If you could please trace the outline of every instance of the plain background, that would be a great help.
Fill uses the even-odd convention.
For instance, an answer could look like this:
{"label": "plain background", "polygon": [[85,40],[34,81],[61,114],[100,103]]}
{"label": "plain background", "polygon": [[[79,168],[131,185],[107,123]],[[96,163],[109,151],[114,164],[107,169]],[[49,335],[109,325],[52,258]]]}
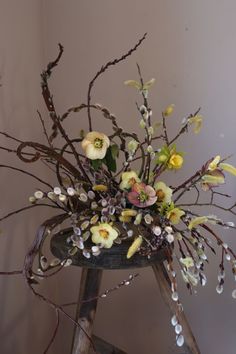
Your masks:
{"label": "plain background", "polygon": [[[171,176],[174,185],[200,167],[203,162],[221,152],[222,157],[236,152],[235,140],[236,24],[235,20],[236,4],[235,0],[148,0],[144,1],[80,0],[0,0],[0,73],[1,77],[0,100],[0,128],[24,140],[45,141],[36,113],[36,108],[45,113],[40,91],[40,73],[47,63],[57,55],[57,42],[64,44],[65,53],[59,67],[54,72],[51,85],[58,111],[63,113],[69,106],[85,102],[88,83],[102,64],[126,52],[147,31],[147,39],[140,49],[124,63],[105,73],[96,84],[92,100],[107,105],[119,118],[120,124],[128,129],[139,131],[135,102],[138,98],[132,90],[123,86],[124,80],[137,78],[136,61],[140,64],[146,81],[154,76],[157,80],[150,97],[155,119],[159,120],[161,110],[171,103],[176,105],[175,113],[169,125],[170,131],[174,133],[183,118],[201,106],[204,117],[204,128],[199,137],[189,133],[180,141],[180,147],[187,152],[184,170]],[[132,354],[163,354],[182,353],[175,346],[174,334],[151,270],[145,268],[135,283],[130,287],[126,287],[100,302],[94,332]],[[42,354],[55,325],[55,316],[52,310],[31,295],[21,277],[1,277],[0,282],[0,354]],[[181,297],[187,315],[203,354],[236,354],[235,332],[236,304],[230,295],[235,286],[229,268],[224,293],[220,296],[216,295],[215,287],[217,283],[217,260],[211,254],[207,288],[197,290],[197,295],[190,296],[180,284]],[[48,215],[48,210],[38,210],[16,216],[2,223],[0,239],[0,270],[20,269],[27,249],[32,241],[37,227]],[[25,205],[38,186],[29,178],[1,169],[1,202],[0,209],[1,215]],[[57,277],[42,284],[40,289],[59,303],[76,300],[79,286],[79,269],[67,268]],[[73,325],[63,318],[56,342],[49,353],[65,354],[69,353]],[[126,271],[105,272],[102,288],[111,287],[129,275]],[[70,134],[77,135],[81,128],[87,129],[86,114],[72,118],[67,124]],[[27,165],[26,167],[46,179],[52,179],[50,172],[42,165]],[[22,166],[11,154],[0,151],[1,163]],[[224,189],[236,199],[236,182],[230,176]],[[223,238],[236,249],[236,233],[223,230]],[[108,132],[103,120],[96,116],[95,126]],[[0,145],[12,144],[1,136]],[[235,155],[230,161],[236,164]],[[227,221],[233,219],[229,215]]]}

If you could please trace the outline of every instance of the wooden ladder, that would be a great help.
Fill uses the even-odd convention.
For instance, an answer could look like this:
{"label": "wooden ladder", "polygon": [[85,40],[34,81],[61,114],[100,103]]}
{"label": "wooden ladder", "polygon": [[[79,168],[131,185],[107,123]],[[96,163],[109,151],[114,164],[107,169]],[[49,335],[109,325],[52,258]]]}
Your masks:
{"label": "wooden ladder", "polygon": [[[97,337],[93,335],[93,325],[95,318],[97,303],[97,299],[87,302],[88,299],[95,298],[99,295],[99,291],[102,278],[102,269],[87,268],[83,267],[82,271],[79,295],[76,316],[76,320],[82,328],[75,327],[71,351],[71,354],[88,354],[92,353],[103,354],[126,354],[125,352]],[[158,262],[152,266],[163,300],[166,305],[171,317],[175,312],[175,305],[171,297],[170,279],[166,270],[163,262]],[[183,327],[185,342],[181,350],[181,354],[200,354],[200,351],[184,312],[182,312],[179,317]]]}

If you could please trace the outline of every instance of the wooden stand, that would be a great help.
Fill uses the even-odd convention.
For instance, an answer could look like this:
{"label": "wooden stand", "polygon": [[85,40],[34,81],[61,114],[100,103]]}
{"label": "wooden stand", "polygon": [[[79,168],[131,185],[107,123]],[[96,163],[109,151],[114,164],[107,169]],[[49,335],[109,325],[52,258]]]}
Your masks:
{"label": "wooden stand", "polygon": [[[168,308],[171,316],[175,313],[175,304],[171,298],[172,293],[170,286],[170,280],[164,265],[164,256],[161,251],[148,260],[144,257],[138,255],[134,255],[132,261],[126,259],[127,249],[129,245],[122,244],[116,246],[109,250],[105,250],[99,257],[93,257],[88,260],[83,257],[74,256],[72,259],[74,265],[81,266],[82,270],[80,289],[76,314],[76,321],[80,324],[81,328],[75,327],[74,332],[71,354],[88,354],[92,353],[103,354],[126,354],[126,353],[101,339],[93,335],[93,325],[95,318],[97,303],[97,299],[85,302],[86,300],[97,297],[99,293],[103,270],[110,269],[128,269],[148,266],[152,266],[156,278],[158,283],[163,300]],[[179,315],[182,323],[185,342],[181,349],[181,354],[201,354],[189,324],[183,312]],[[51,249],[53,254],[62,260],[68,252],[68,245],[66,240],[70,231],[69,229],[54,236],[51,242]]]}

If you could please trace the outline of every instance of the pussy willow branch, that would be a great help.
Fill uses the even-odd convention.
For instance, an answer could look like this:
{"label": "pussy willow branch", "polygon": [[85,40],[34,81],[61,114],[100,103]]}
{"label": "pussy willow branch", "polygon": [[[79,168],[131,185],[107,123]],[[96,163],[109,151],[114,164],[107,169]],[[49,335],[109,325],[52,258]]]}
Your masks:
{"label": "pussy willow branch", "polygon": [[51,142],[46,129],[44,120],[43,119],[41,114],[37,109],[37,113],[41,123],[43,130],[43,132],[50,147],[52,147],[52,142]]}
{"label": "pussy willow branch", "polygon": [[[166,122],[166,118],[163,112],[162,114],[162,123],[164,135],[164,139],[167,146],[168,146],[172,143],[169,143],[168,135],[167,131]],[[179,135],[181,135],[180,133]]]}
{"label": "pussy willow branch", "polygon": [[19,143],[20,143],[24,142],[15,137],[5,132],[0,131],[0,134],[11,140],[13,140]]}
{"label": "pussy willow branch", "polygon": [[23,271],[21,270],[14,270],[16,271],[12,271],[0,272],[0,275],[22,275]]}
{"label": "pussy willow branch", "polygon": [[[146,165],[144,165],[144,180],[148,185],[150,175],[151,159],[151,157],[149,153],[146,159]],[[145,124],[145,128],[146,134],[145,141],[147,145],[147,146],[151,145],[152,139],[152,137],[150,137],[147,126]],[[147,98],[142,90],[143,103],[146,108],[148,112],[150,111]],[[144,82],[139,64],[137,62],[136,66],[137,65],[138,72],[141,85],[144,86]],[[150,114],[147,121],[148,125],[148,127],[151,127],[151,119]],[[139,108],[138,109],[140,112]]]}
{"label": "pussy willow branch", "polygon": [[51,204],[40,203],[36,203],[38,204],[29,205],[25,207],[23,207],[14,211],[11,212],[4,216],[0,218],[0,222],[12,216],[27,210],[34,208],[34,207],[45,206],[53,208],[58,209],[58,206],[50,205]]}
{"label": "pussy willow branch", "polygon": [[179,187],[178,186],[175,190],[174,188],[173,194],[178,190],[183,188],[182,192],[174,199],[174,203],[176,203],[192,186],[193,188],[195,184],[201,180],[202,176],[202,171],[197,171],[196,173]]}
{"label": "pussy willow branch", "polygon": [[40,178],[33,174],[24,170],[14,167],[13,166],[0,164],[0,169],[1,167],[4,168],[11,169],[11,170],[20,172],[21,173],[25,174],[35,179],[41,183],[52,189],[54,188],[51,185]]}
{"label": "pussy willow branch", "polygon": [[[218,244],[222,246],[223,245],[223,241],[222,240],[210,227],[205,224],[201,224],[200,227],[206,230],[213,236],[214,236],[218,243]],[[234,258],[235,259],[236,259],[236,255],[230,247],[228,247],[227,251],[229,251]]]}
{"label": "pussy willow branch", "polygon": [[188,127],[188,119],[189,119],[196,116],[199,112],[200,112],[201,108],[200,106],[194,114],[190,114],[187,118],[187,121],[186,122],[177,134],[169,143],[169,145],[173,144],[181,135],[187,131]]}
{"label": "pussy willow branch", "polygon": [[103,66],[100,69],[96,74],[92,80],[90,81],[87,96],[87,110],[89,125],[89,131],[92,131],[92,121],[90,108],[91,98],[91,92],[95,82],[101,74],[102,74],[110,67],[117,64],[122,61],[123,61],[128,57],[135,51],[136,51],[138,47],[139,47],[146,37],[147,33],[146,32],[143,36],[134,47],[130,49],[127,53],[123,55],[119,58],[108,62]]}
{"label": "pussy willow branch", "polygon": [[61,134],[61,135],[65,140],[73,153],[73,154],[82,174],[83,174],[84,178],[90,183],[90,180],[86,172],[83,167],[78,154],[75,148],[61,124],[60,119],[57,114],[55,108],[55,107],[51,93],[48,84],[48,80],[50,77],[53,69],[58,63],[61,57],[63,52],[63,48],[61,44],[59,44],[59,53],[55,61],[52,62],[48,64],[46,71],[43,71],[41,75],[42,81],[41,85],[42,89],[42,94],[47,108],[49,113],[49,115],[53,122],[53,133],[49,139],[51,143],[52,141],[56,135],[55,135],[58,129]]}
{"label": "pussy willow branch", "polygon": [[183,203],[177,204],[175,205],[180,207],[193,206],[210,206],[215,207],[224,211],[227,211],[234,215],[236,215],[236,211],[233,211],[233,207],[234,209],[236,205],[235,204],[232,206],[228,208],[224,207],[222,207],[222,206],[215,203],[209,202],[207,203],[199,203],[195,204],[191,203]]}
{"label": "pussy willow branch", "polygon": [[[85,303],[100,299],[100,298],[104,298],[111,293],[118,290],[119,289],[127,284],[127,282],[130,283],[137,277],[140,275],[137,272],[136,274],[132,274],[128,279],[126,279],[119,283],[115,286],[111,288],[106,290],[102,293],[96,297],[93,297],[82,301],[82,303]],[[59,305],[62,307],[74,306],[78,304],[77,302],[68,302],[70,303],[66,303]]]}

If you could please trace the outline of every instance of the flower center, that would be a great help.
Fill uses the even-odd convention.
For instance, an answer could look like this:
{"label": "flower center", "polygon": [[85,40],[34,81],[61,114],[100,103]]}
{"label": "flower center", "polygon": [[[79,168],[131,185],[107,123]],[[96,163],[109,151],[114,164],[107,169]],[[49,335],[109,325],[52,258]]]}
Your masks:
{"label": "flower center", "polygon": [[163,190],[160,189],[156,191],[156,195],[158,199],[158,201],[163,201],[165,197],[165,192],[164,194]]}
{"label": "flower center", "polygon": [[130,178],[128,182],[130,186],[132,186],[136,183],[136,179],[133,177],[131,178]]}
{"label": "flower center", "polygon": [[107,230],[103,229],[99,230],[99,232],[100,236],[106,240],[106,238],[107,240],[109,236],[109,232]]}
{"label": "flower center", "polygon": [[100,149],[103,147],[103,140],[99,138],[95,138],[94,143],[94,147]]}
{"label": "flower center", "polygon": [[139,200],[142,204],[143,203],[149,199],[149,196],[143,191],[141,191],[139,195]]}

